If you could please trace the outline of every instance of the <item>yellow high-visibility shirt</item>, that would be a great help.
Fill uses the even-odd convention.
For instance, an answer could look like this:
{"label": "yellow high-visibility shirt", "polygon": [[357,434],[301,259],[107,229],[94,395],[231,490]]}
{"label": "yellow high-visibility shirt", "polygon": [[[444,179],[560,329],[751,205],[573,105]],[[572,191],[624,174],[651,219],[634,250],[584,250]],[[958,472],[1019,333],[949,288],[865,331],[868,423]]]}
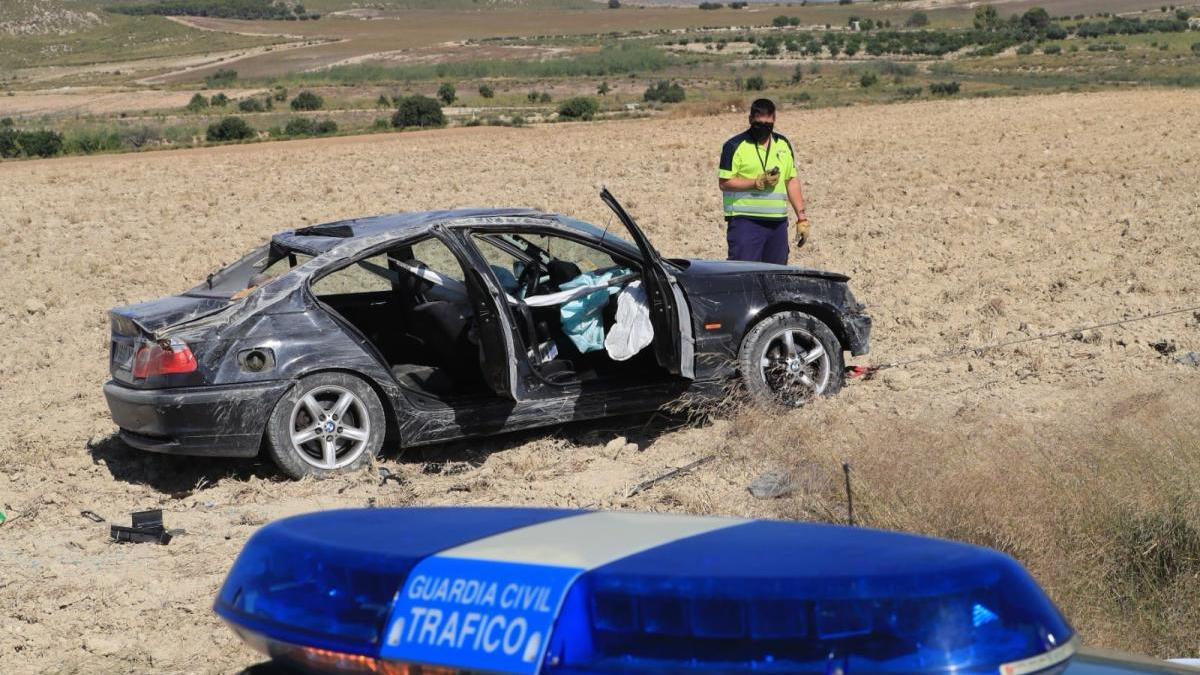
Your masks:
{"label": "yellow high-visibility shirt", "polygon": [[787,220],[788,206],[786,182],[797,175],[793,151],[789,141],[781,134],[773,133],[770,143],[766,145],[756,144],[747,131],[727,140],[722,149],[718,174],[721,179],[738,178],[752,179],[777,167],[780,172],[780,179],[772,189],[767,191],[723,191],[724,213],[726,218],[741,216],[767,220]]}

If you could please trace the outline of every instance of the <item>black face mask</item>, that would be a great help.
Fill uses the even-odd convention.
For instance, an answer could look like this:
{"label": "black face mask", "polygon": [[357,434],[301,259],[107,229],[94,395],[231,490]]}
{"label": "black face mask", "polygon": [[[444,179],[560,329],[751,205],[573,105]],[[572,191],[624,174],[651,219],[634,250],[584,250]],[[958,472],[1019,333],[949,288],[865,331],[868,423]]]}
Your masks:
{"label": "black face mask", "polygon": [[749,134],[756,143],[762,143],[771,137],[773,130],[773,122],[751,121],[749,129]]}

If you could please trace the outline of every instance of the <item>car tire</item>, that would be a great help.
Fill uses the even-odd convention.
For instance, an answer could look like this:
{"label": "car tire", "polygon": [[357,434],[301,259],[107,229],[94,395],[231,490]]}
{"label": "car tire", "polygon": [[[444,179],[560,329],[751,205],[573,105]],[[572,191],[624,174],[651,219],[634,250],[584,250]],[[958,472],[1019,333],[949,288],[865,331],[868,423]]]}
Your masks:
{"label": "car tire", "polygon": [[296,479],[310,476],[318,478],[358,470],[367,465],[382,447],[386,430],[386,415],[379,397],[369,384],[357,376],[338,372],[325,372],[304,377],[277,403],[268,421],[266,432],[267,452],[276,465],[289,476]]}
{"label": "car tire", "polygon": [[844,363],[843,348],[838,338],[826,324],[813,316],[799,311],[786,311],[771,315],[755,325],[744,337],[739,351],[738,368],[749,395],[757,402],[793,408],[801,406],[816,396],[831,396],[839,392],[844,384]]}

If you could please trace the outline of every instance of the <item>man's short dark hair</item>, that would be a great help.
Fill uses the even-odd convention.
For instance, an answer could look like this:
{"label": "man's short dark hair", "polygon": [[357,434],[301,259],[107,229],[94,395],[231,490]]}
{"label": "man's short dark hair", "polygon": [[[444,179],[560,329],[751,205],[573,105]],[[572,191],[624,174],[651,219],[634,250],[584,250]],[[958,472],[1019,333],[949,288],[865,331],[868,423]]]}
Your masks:
{"label": "man's short dark hair", "polygon": [[773,116],[776,112],[776,105],[769,99],[761,98],[753,101],[751,105],[749,114],[751,119],[762,116]]}

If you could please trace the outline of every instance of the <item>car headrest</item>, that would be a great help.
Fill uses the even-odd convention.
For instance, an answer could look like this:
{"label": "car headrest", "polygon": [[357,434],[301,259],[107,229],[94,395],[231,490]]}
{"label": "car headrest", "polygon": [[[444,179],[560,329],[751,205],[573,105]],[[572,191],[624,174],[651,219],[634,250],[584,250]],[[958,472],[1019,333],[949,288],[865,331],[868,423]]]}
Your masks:
{"label": "car headrest", "polygon": [[552,284],[556,287],[573,279],[581,275],[581,270],[578,265],[568,261],[558,260],[552,260],[547,266],[548,273]]}

